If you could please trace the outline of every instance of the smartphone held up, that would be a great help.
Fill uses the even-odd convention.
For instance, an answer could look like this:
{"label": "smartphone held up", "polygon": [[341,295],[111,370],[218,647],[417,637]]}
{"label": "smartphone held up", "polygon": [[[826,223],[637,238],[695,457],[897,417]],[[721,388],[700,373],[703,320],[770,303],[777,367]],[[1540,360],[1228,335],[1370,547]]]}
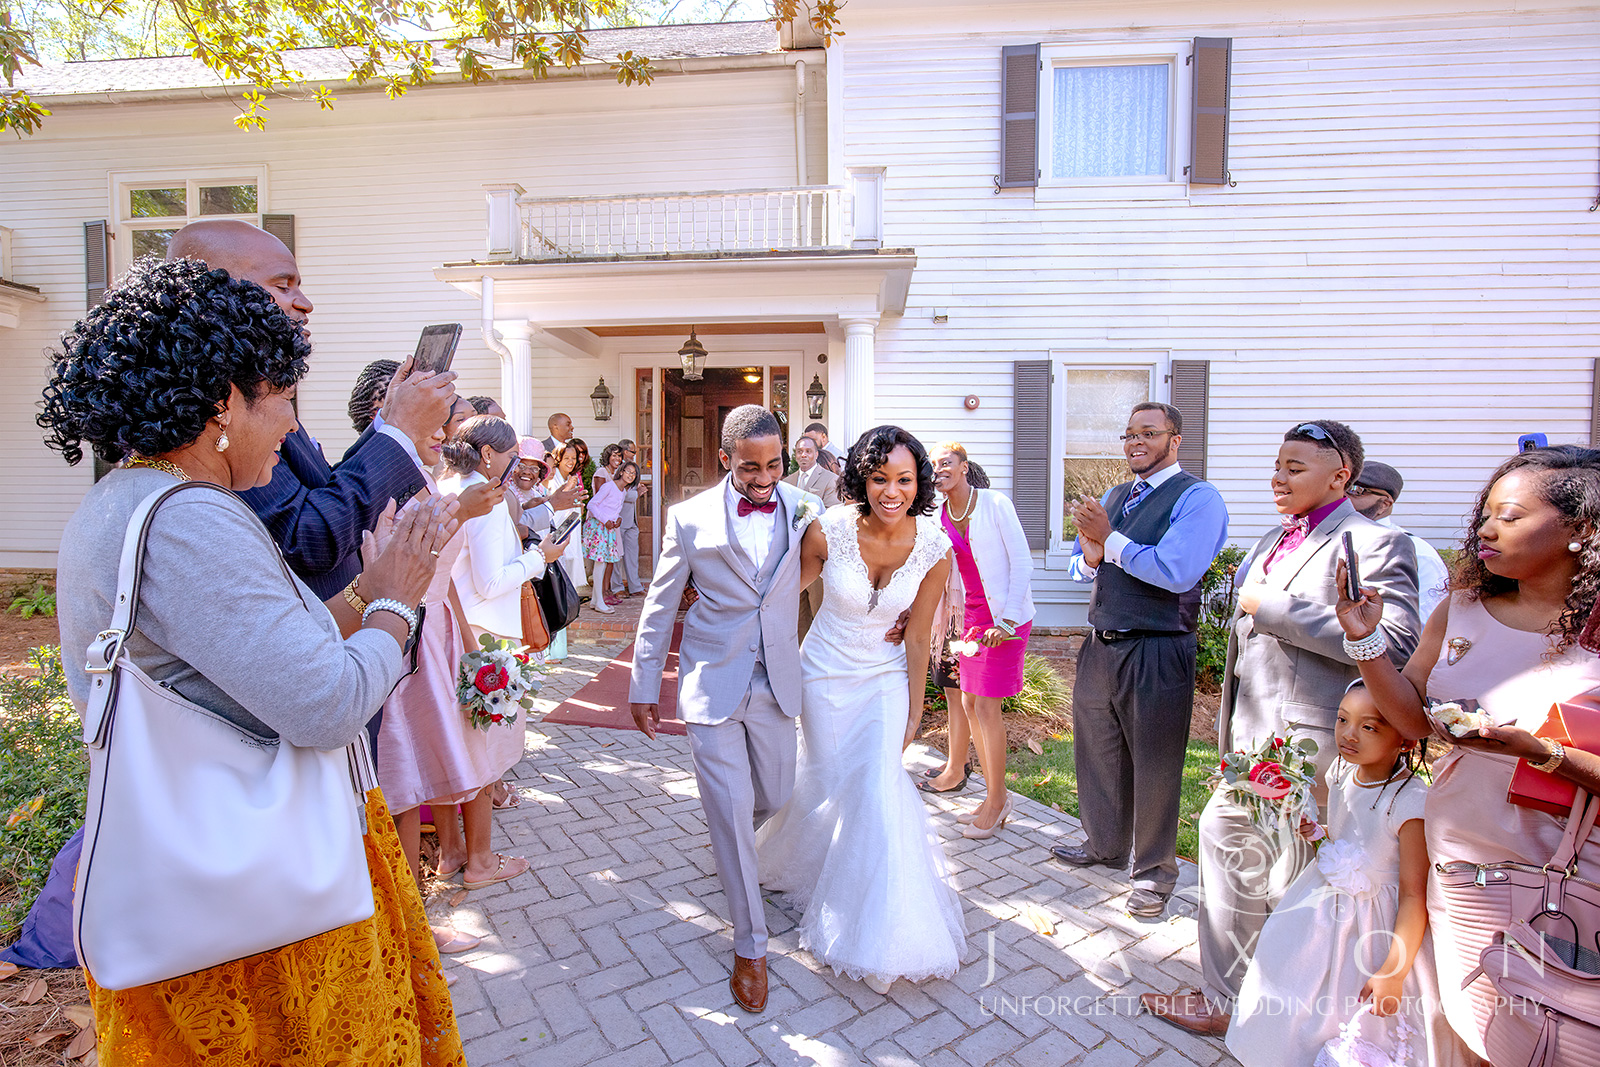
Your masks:
{"label": "smartphone held up", "polygon": [[1345,581],[1345,593],[1350,601],[1359,602],[1361,598],[1361,593],[1358,563],[1353,544],[1353,539],[1351,531],[1345,531],[1341,538],[1342,553],[1346,568]]}

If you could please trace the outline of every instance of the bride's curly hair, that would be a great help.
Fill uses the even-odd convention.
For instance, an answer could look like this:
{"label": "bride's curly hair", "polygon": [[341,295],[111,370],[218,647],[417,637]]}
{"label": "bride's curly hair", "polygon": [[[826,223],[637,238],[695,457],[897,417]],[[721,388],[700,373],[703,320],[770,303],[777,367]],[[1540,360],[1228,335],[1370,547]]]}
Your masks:
{"label": "bride's curly hair", "polygon": [[73,465],[81,461],[85,442],[103,462],[114,464],[132,455],[157,456],[190,444],[200,436],[235,386],[252,405],[265,389],[286,390],[306,374],[310,346],[300,325],[291,321],[263,287],[192,260],[165,262],[146,260],[136,263],[89,313],[62,336],[36,422],[46,432],[45,443]]}
{"label": "bride's curly hair", "polygon": [[917,468],[917,493],[908,511],[913,517],[933,513],[935,495],[932,466],[927,451],[920,441],[903,428],[892,425],[883,425],[867,430],[851,448],[842,468],[839,488],[841,497],[855,503],[863,517],[871,512],[866,489],[869,476],[887,461],[888,456],[896,447],[905,446],[912,455]]}
{"label": "bride's curly hair", "polygon": [[1492,574],[1478,556],[1481,546],[1479,531],[1487,511],[1488,497],[1494,485],[1509,474],[1520,471],[1543,475],[1535,480],[1539,497],[1559,512],[1561,522],[1582,549],[1577,556],[1578,569],[1553,635],[1557,653],[1576,643],[1590,652],[1600,652],[1600,564],[1600,461],[1600,451],[1568,444],[1520,452],[1500,465],[1484,485],[1467,520],[1464,544],[1451,569],[1450,590],[1473,600],[1491,599],[1517,590],[1517,580]]}

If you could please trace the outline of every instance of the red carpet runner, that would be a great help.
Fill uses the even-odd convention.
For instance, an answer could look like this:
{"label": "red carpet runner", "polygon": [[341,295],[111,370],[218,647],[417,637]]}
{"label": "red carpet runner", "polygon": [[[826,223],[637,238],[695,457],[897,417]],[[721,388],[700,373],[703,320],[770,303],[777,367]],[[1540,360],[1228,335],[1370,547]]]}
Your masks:
{"label": "red carpet runner", "polygon": [[[541,721],[562,725],[635,730],[628,699],[634,644],[630,643],[586,685],[547,715]],[[678,666],[678,647],[682,634],[682,622],[675,627],[664,669],[659,705],[661,720],[658,733],[686,735],[686,725],[676,717]]]}

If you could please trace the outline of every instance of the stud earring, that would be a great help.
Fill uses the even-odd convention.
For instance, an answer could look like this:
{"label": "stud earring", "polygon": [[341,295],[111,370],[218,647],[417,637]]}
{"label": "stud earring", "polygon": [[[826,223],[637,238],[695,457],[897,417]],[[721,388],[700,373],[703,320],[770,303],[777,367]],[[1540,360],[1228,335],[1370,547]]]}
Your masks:
{"label": "stud earring", "polygon": [[230,443],[224,427],[219,436],[215,445],[215,450],[220,453],[225,452],[228,448]]}
{"label": "stud earring", "polygon": [[1582,543],[1578,541],[1571,541],[1567,546],[1569,552],[1576,554],[1581,552],[1583,547]]}

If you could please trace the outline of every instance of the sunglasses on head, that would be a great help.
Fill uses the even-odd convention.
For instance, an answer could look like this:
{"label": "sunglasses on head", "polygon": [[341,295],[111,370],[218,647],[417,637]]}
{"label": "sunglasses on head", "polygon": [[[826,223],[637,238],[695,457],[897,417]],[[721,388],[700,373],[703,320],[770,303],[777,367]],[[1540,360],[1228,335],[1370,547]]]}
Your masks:
{"label": "sunglasses on head", "polygon": [[1291,438],[1298,436],[1306,437],[1326,445],[1334,450],[1340,457],[1342,466],[1349,467],[1349,462],[1343,451],[1328,432],[1322,427],[1314,423],[1303,423],[1293,428],[1290,432]]}

